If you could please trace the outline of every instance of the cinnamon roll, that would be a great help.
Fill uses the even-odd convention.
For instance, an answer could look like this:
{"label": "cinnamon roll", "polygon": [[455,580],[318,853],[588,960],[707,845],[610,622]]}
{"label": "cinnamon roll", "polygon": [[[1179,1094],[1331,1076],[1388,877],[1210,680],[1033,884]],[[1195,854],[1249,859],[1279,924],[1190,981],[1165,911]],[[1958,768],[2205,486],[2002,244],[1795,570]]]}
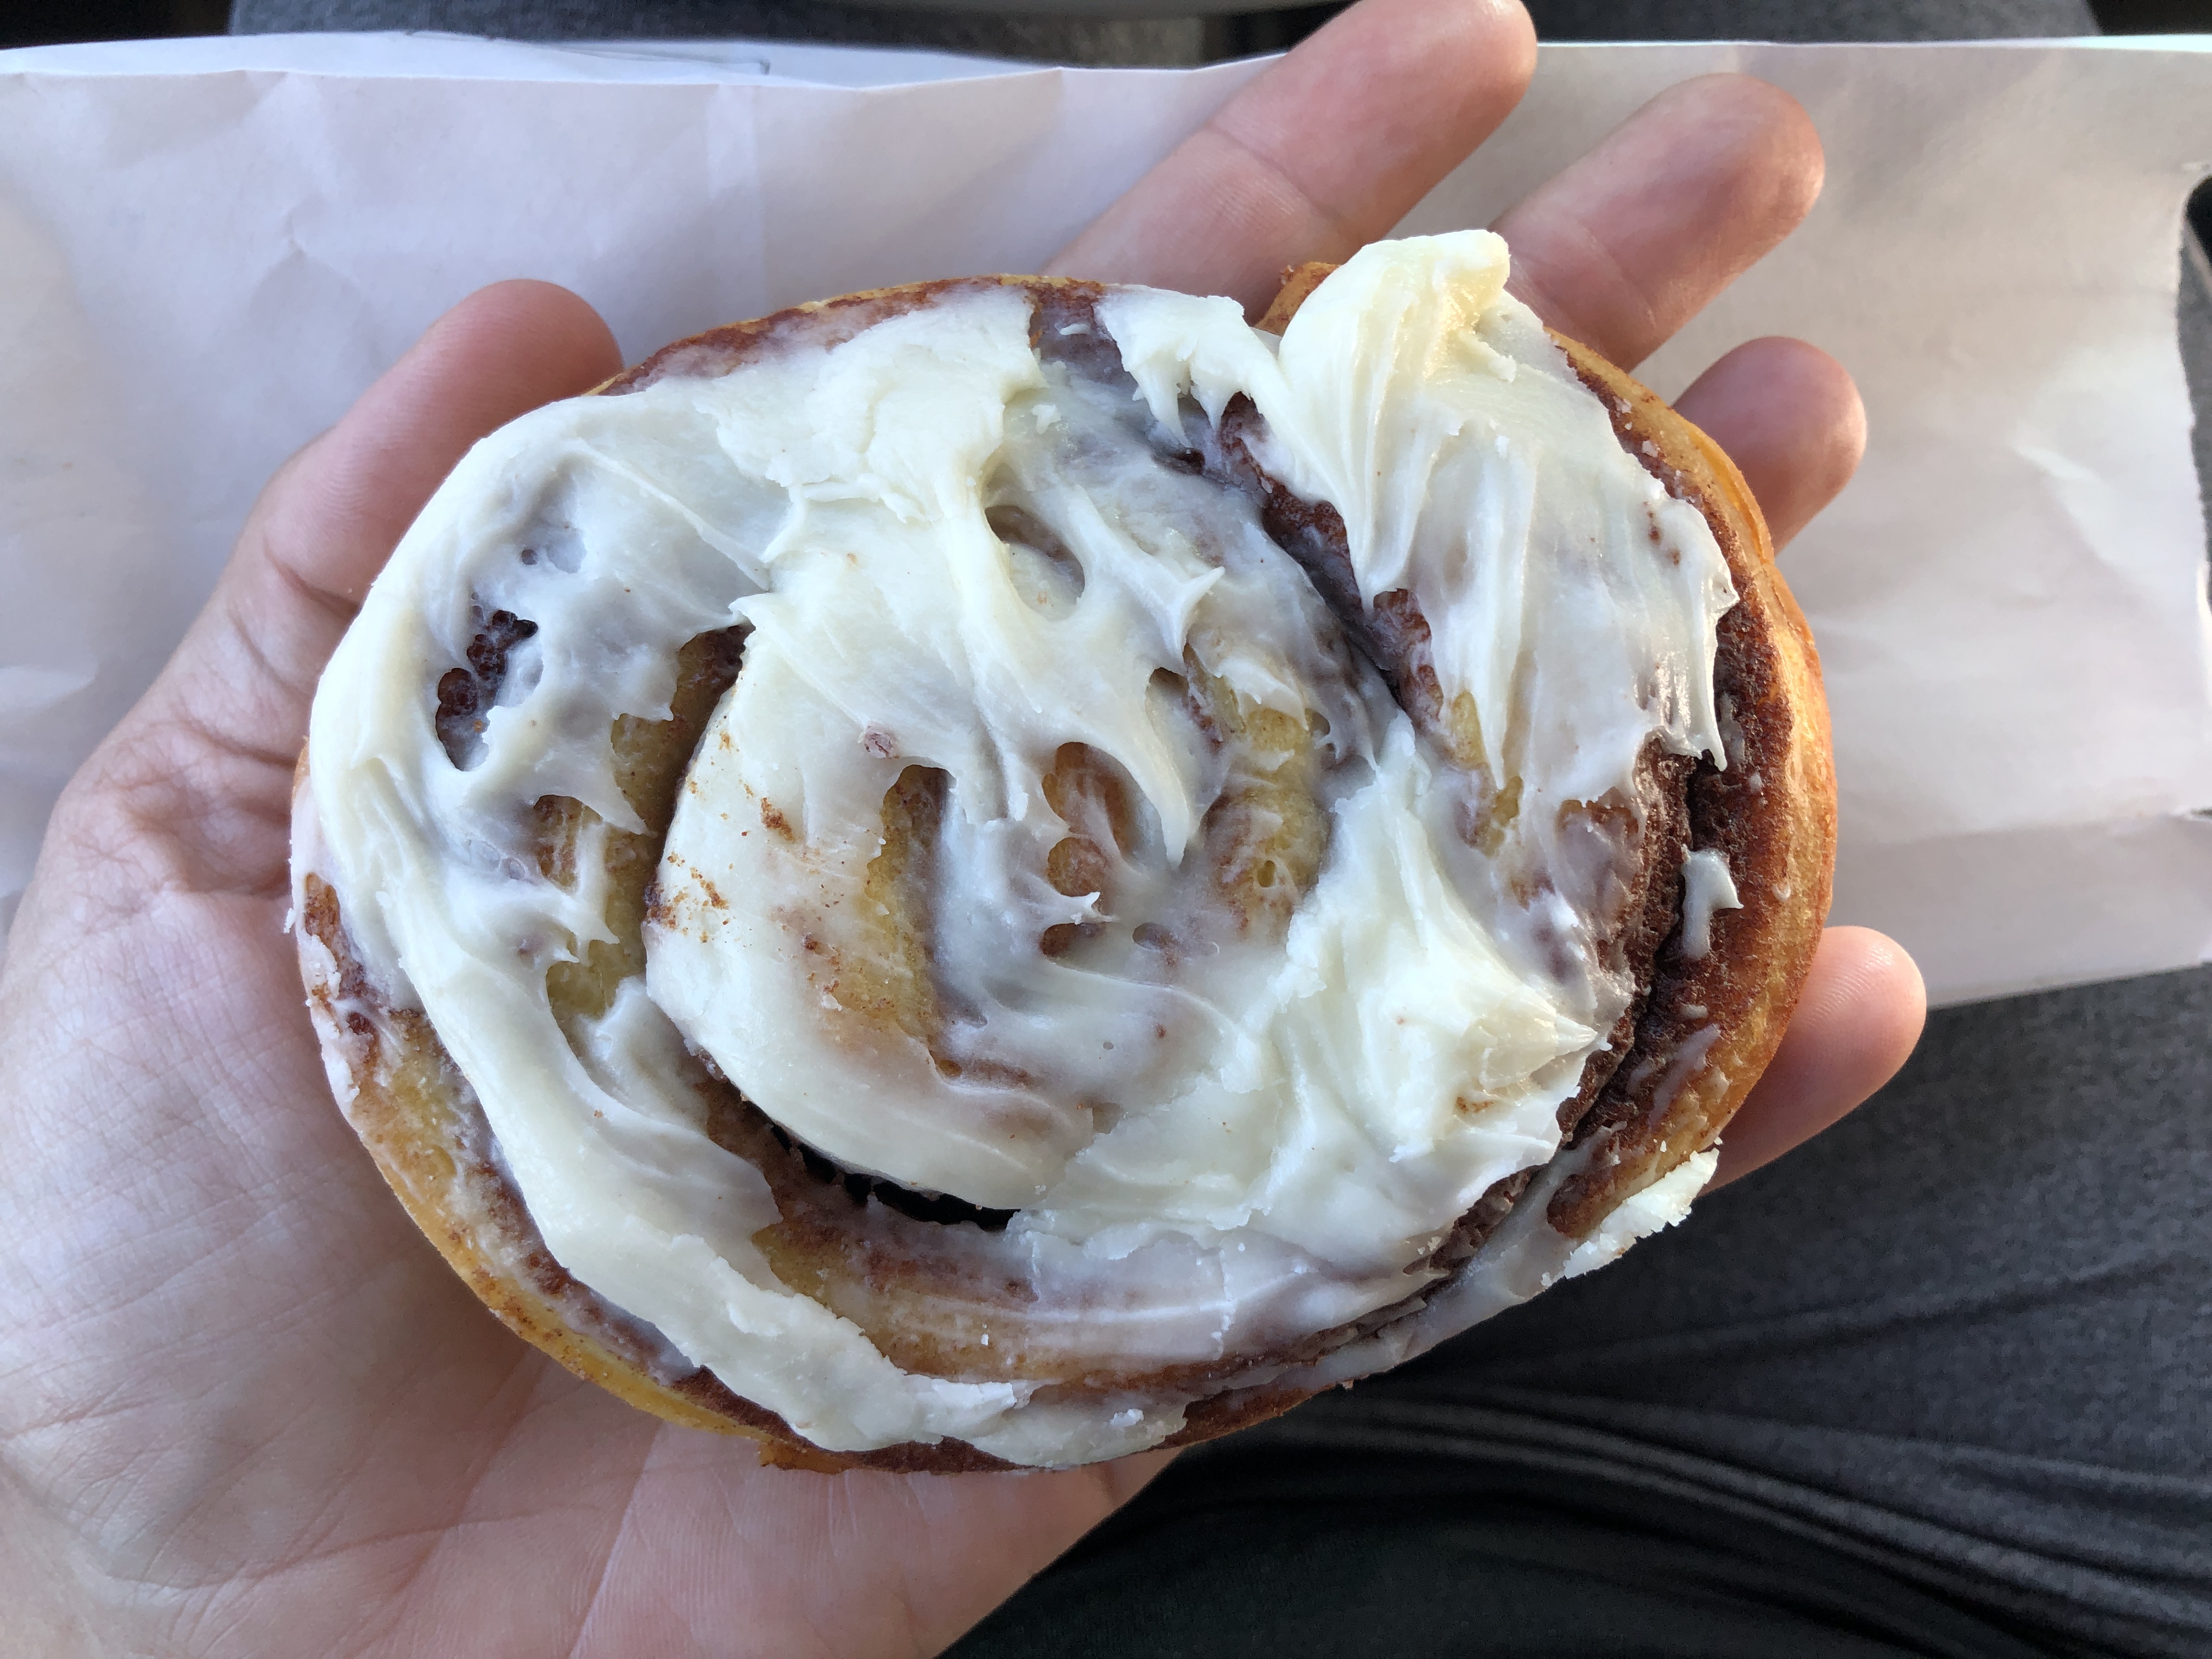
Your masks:
{"label": "cinnamon roll", "polygon": [[1372,246],[1333,272],[1309,267],[1256,329],[1230,301],[1038,277],[936,282],[807,306],[673,345],[588,396],[531,413],[477,446],[405,536],[324,677],[295,800],[295,923],[309,1001],[337,1098],[413,1218],[499,1316],[567,1365],[671,1421],[756,1436],[775,1462],[938,1470],[1074,1464],[1212,1436],[1401,1359],[1679,1218],[1713,1169],[1717,1136],[1774,1050],[1827,904],[1833,799],[1815,658],[1741,477],[1694,427],[1506,295],[1504,243],[1480,231]]}

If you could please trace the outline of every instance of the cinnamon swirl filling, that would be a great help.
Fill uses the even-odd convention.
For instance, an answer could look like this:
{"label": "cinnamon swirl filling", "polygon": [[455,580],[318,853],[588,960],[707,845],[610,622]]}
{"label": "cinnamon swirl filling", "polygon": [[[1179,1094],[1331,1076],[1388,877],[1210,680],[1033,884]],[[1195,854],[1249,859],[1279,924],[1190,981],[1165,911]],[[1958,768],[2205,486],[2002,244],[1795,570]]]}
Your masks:
{"label": "cinnamon swirl filling", "polygon": [[610,1320],[747,1407],[732,1417],[854,1458],[945,1445],[989,1463],[1069,1464],[1143,1449],[1389,1363],[1680,1216],[1713,1159],[1679,1144],[1590,1214],[1564,1218],[1632,1116],[1604,1103],[1637,1063],[1639,1113],[1706,1066],[1697,1003],[1650,1001],[1663,960],[1702,961],[1736,891],[1723,839],[1695,829],[1700,781],[1747,763],[1718,643],[1740,583],[1705,509],[1616,431],[1622,414],[1504,289],[1504,245],[1474,232],[1370,246],[1319,286],[1278,337],[1252,329],[1230,301],[988,278],[861,298],[673,347],[597,395],[536,411],[473,450],[407,536],[333,660],[315,706],[297,836],[303,958],[341,1097],[356,1102],[407,1053],[436,1052],[528,1234]]}

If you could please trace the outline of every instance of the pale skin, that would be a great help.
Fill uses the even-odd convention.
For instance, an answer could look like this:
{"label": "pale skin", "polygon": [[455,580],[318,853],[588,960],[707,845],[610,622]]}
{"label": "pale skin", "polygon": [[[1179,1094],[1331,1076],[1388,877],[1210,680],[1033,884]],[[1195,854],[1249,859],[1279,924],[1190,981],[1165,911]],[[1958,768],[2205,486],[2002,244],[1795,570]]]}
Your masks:
{"label": "pale skin", "polygon": [[[539,403],[585,391],[621,366],[611,336],[584,301],[553,286],[516,281],[471,295],[269,484],[210,602],[154,686],[73,781],[57,810],[0,973],[0,1214],[10,1218],[0,1290],[0,1593],[13,1652],[883,1656],[935,1653],[1145,1483],[1158,1456],[1068,1473],[956,1477],[825,1476],[762,1468],[748,1443],[666,1427],[574,1378],[498,1327],[414,1231],[331,1104],[283,928],[290,780],[317,676],[364,590],[412,515],[472,440]],[[1056,259],[1054,270],[1266,301],[1286,264],[1342,258],[1389,226],[1499,123],[1525,86],[1534,52],[1528,20],[1510,0],[1365,0],[1244,91]],[[1821,154],[1807,118],[1784,93],[1738,77],[1678,87],[1504,217],[1522,293],[1552,324],[1632,368],[1793,227],[1819,190]],[[1782,1154],[1863,1101],[1903,1062],[1922,1021],[1919,976],[1893,943],[1859,929],[1831,931],[1781,1053],[1726,1139],[1723,1179]],[[1760,339],[1720,359],[1679,402],[1737,459],[1783,544],[1848,480],[1863,444],[1861,408],[1845,372],[1808,344]]]}

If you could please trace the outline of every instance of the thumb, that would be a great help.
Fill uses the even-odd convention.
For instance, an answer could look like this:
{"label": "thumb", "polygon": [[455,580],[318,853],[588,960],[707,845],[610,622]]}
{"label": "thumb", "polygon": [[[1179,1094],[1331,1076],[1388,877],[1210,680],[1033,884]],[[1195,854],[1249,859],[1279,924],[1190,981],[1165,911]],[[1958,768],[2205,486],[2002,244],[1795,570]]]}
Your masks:
{"label": "thumb", "polygon": [[103,842],[117,830],[164,847],[162,877],[197,889],[276,892],[284,883],[291,777],[318,678],[368,588],[410,523],[473,441],[544,402],[583,392],[619,370],[622,359],[608,327],[581,298],[549,283],[514,280],[478,290],[447,313],[332,428],[292,458],[262,493],[210,599],[160,678],[72,787],[69,808],[93,802],[124,811],[102,814]]}

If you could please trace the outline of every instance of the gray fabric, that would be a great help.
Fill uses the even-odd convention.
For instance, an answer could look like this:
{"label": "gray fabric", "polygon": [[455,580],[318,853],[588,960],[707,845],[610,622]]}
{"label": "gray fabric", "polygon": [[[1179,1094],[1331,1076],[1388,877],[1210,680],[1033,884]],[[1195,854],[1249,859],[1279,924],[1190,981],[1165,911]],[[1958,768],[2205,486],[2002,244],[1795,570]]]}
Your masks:
{"label": "gray fabric", "polygon": [[1135,19],[1061,18],[881,8],[813,0],[233,0],[230,26],[233,33],[406,29],[437,30],[527,40],[751,38],[913,46],[1012,58],[1089,64],[1188,65],[1235,52],[1222,24],[1194,18]]}
{"label": "gray fabric", "polygon": [[1233,1453],[1177,1465],[1133,1510],[1117,1517],[955,1648],[949,1659],[2049,1659],[2051,1646],[1827,1548],[1678,1505],[1684,1526],[1652,1495],[1638,1514],[1627,1490],[1535,1466],[1519,1472],[1469,1462],[1460,1438],[1441,1456],[1374,1439],[1355,1449],[1316,1447],[1279,1451],[1271,1467],[1249,1443]]}
{"label": "gray fabric", "polygon": [[1905,41],[2084,35],[2100,32],[2087,0],[1822,0],[1820,4],[1797,0],[1525,0],[1543,38],[1566,40],[1690,40],[1741,39],[1785,41],[1883,40]]}

